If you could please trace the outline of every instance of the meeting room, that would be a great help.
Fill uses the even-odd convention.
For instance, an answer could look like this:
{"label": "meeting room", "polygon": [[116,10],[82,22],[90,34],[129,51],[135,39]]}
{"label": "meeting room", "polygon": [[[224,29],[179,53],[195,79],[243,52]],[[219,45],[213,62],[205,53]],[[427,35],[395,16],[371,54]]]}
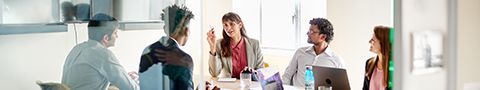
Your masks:
{"label": "meeting room", "polygon": [[0,89],[5,90],[209,90],[480,90],[480,72],[474,69],[479,68],[476,51],[480,51],[479,31],[476,26],[480,25],[480,1],[474,0],[0,0]]}

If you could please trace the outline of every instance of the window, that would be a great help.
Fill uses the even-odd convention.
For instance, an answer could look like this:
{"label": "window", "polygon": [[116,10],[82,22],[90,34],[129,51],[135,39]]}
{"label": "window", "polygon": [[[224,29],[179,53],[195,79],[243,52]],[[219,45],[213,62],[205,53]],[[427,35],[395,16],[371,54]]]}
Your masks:
{"label": "window", "polygon": [[0,35],[13,34],[35,33],[56,32],[67,32],[67,26],[60,23],[61,18],[59,12],[59,0],[0,0]]}
{"label": "window", "polygon": [[85,23],[92,16],[97,13],[105,13],[116,17],[120,22],[120,29],[125,30],[142,30],[153,29],[162,30],[163,23],[160,19],[160,14],[162,13],[162,9],[170,5],[175,4],[184,5],[185,0],[0,0],[0,34],[13,34],[32,33],[55,32],[63,32],[67,31],[67,27],[63,22],[71,21]]}
{"label": "window", "polygon": [[58,12],[59,11],[58,7],[59,3],[58,0],[1,0],[0,3],[0,24],[29,24],[50,23],[56,23],[60,21]]}
{"label": "window", "polygon": [[[158,29],[162,29],[163,27],[163,22],[161,21],[161,17],[162,9],[166,8],[166,7],[174,4],[181,5],[185,5],[185,0],[113,0],[114,15],[113,16],[117,17],[120,21],[121,22],[120,27],[121,29],[126,30],[133,30]],[[102,1],[100,0],[94,0],[97,1]]]}
{"label": "window", "polygon": [[326,18],[327,14],[327,4],[326,0],[301,0],[300,5],[300,12],[301,12],[299,20],[300,27],[299,34],[300,35],[299,40],[300,40],[298,44],[301,46],[306,46],[311,45],[307,43],[307,39],[308,39],[306,34],[309,30],[310,25],[309,22],[311,20],[314,18]]}
{"label": "window", "polygon": [[0,0],[0,24],[4,23],[3,22],[3,12],[4,8],[3,10],[4,5],[4,1],[2,0]]}
{"label": "window", "polygon": [[[162,9],[166,8],[168,6],[175,4],[179,5],[183,5],[185,4],[185,0],[113,0],[113,8],[114,8],[113,12],[114,16],[118,18],[120,22],[120,29],[125,30],[138,30],[159,29],[163,29],[163,22],[161,21],[161,17]],[[94,0],[97,1],[102,1],[100,0]]]}
{"label": "window", "polygon": [[326,0],[233,0],[233,11],[239,14],[243,19],[248,36],[260,40],[262,48],[266,49],[281,50],[288,50],[292,51],[300,47],[309,45],[307,42],[307,33],[310,25],[309,20],[320,17],[325,18],[326,16]]}
{"label": "window", "polygon": [[114,0],[115,6],[115,15],[119,20],[128,22],[129,21],[157,21],[161,20],[159,15],[163,12],[162,9],[174,4],[183,5],[185,4],[185,0]]}
{"label": "window", "polygon": [[50,23],[58,23],[69,17],[63,15],[63,13],[68,12],[73,12],[73,15],[76,16],[76,20],[88,20],[89,17],[94,15],[98,13],[105,13],[114,16],[122,22],[130,22],[153,21],[160,21],[160,14],[162,13],[162,9],[170,5],[175,4],[184,4],[185,0],[1,0],[0,3],[0,17],[0,21],[4,24],[27,24]]}

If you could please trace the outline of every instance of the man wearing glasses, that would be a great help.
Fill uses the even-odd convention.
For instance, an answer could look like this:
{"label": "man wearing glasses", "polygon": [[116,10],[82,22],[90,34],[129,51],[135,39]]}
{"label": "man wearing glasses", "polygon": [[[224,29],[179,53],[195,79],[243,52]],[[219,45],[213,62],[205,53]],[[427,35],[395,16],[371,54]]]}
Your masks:
{"label": "man wearing glasses", "polygon": [[331,24],[327,19],[321,18],[314,18],[309,22],[310,26],[309,30],[307,34],[308,36],[308,43],[313,44],[313,46],[303,47],[297,49],[293,57],[285,71],[282,77],[282,81],[286,84],[291,85],[303,87],[305,86],[305,73],[307,65],[322,66],[327,67],[340,68],[344,69],[345,67],[343,59],[339,56],[335,54],[329,46],[329,44],[332,40],[334,35],[333,28]]}

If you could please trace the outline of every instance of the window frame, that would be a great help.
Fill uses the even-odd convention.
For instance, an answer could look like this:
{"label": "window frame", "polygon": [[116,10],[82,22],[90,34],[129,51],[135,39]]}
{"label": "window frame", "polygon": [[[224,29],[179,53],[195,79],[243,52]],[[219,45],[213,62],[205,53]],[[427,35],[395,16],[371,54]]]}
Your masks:
{"label": "window frame", "polygon": [[[261,47],[264,52],[271,53],[289,53],[293,52],[300,47],[304,46],[306,45],[302,43],[307,41],[302,41],[303,39],[301,38],[306,38],[308,37],[304,37],[305,33],[302,33],[302,24],[308,24],[308,21],[307,23],[303,23],[301,22],[302,18],[302,13],[301,8],[302,10],[302,3],[301,5],[302,0],[294,0],[294,12],[292,16],[292,22],[294,23],[293,26],[295,30],[293,31],[296,33],[292,34],[294,37],[294,38],[293,42],[290,43],[295,43],[295,45],[293,47],[281,48],[261,45]],[[264,25],[264,21],[263,20],[265,16],[262,14],[263,6],[264,8],[263,3],[266,3],[261,0],[257,2],[259,2],[259,12],[257,12],[259,16],[260,21],[259,19],[260,24],[258,28],[259,30],[258,39],[260,43],[260,44],[265,43],[264,37],[265,38],[266,38],[262,29],[263,29]],[[321,0],[321,2],[325,2],[325,6],[326,4],[326,0]],[[234,12],[237,7],[234,6],[234,8],[233,6]],[[321,12],[324,13],[326,13],[326,9],[325,12]]]}

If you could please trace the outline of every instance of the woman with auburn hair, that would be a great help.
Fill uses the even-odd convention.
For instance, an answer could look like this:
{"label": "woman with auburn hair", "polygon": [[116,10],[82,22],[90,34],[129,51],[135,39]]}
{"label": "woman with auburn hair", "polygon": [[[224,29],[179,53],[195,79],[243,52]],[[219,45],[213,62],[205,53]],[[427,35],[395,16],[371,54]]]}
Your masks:
{"label": "woman with auburn hair", "polygon": [[225,14],[222,18],[223,29],[222,32],[223,39],[216,40],[216,37],[214,33],[213,28],[207,33],[207,38],[210,48],[209,67],[209,71],[212,77],[216,77],[223,73],[223,77],[240,78],[240,72],[245,69],[251,70],[254,69],[263,68],[263,55],[259,45],[259,41],[251,38],[247,37],[245,27],[239,15],[232,12],[230,12]]}
{"label": "woman with auburn hair", "polygon": [[391,89],[391,88],[388,83],[391,78],[389,76],[390,74],[388,69],[389,65],[390,56],[391,51],[390,32],[391,32],[390,27],[382,26],[376,26],[374,29],[374,33],[372,37],[369,42],[371,46],[370,51],[376,54],[376,56],[371,58],[366,61],[365,74],[363,89],[364,90],[387,90]]}

